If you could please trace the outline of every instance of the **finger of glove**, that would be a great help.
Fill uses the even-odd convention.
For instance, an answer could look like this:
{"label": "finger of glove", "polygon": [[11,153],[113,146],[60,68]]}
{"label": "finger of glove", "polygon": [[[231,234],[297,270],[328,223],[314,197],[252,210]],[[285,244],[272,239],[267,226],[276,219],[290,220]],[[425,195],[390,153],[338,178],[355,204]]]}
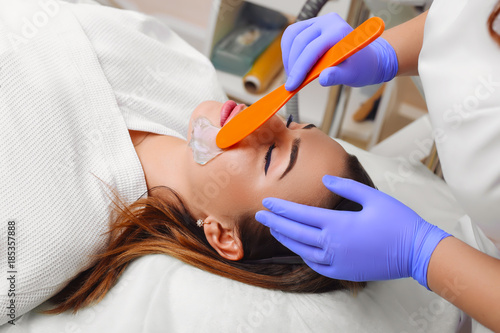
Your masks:
{"label": "finger of glove", "polygon": [[314,23],[309,20],[305,21],[297,22],[287,27],[282,37],[281,42],[281,46],[283,65],[288,76],[289,74],[288,61],[290,50],[297,35]]}
{"label": "finger of glove", "polygon": [[318,80],[321,85],[324,86],[330,86],[342,84],[349,85],[350,87],[348,75],[341,68],[337,66],[334,67],[331,67],[324,70],[321,73]]}
{"label": "finger of glove", "polygon": [[[289,88],[294,89],[298,87],[303,81],[306,76],[310,70],[317,62],[338,40],[333,40],[329,37],[322,35],[308,43],[298,57],[293,65],[293,67],[289,67],[290,73],[290,80],[294,79],[290,84]],[[289,62],[294,59],[290,59]]]}
{"label": "finger of glove", "polygon": [[366,84],[364,82],[360,82],[359,68],[353,68],[352,63],[348,64],[344,62],[342,64],[332,67],[326,69],[322,71],[319,77],[319,83],[323,86],[330,86],[343,84],[348,86],[355,87],[363,86]]}
{"label": "finger of glove", "polygon": [[317,247],[307,245],[299,241],[289,238],[282,234],[271,229],[271,234],[281,243],[286,247],[303,258],[305,260],[320,264],[327,265],[331,264],[333,260],[333,254],[322,249]]}
{"label": "finger of glove", "polygon": [[261,211],[256,214],[257,220],[268,227],[272,230],[290,239],[310,246],[321,247],[321,229],[309,226],[283,217],[267,211]]}
{"label": "finger of glove", "polygon": [[331,278],[340,280],[344,280],[344,279],[339,273],[339,271],[337,267],[335,267],[335,263],[333,262],[329,265],[319,264],[309,260],[307,260],[303,258],[305,263],[313,270],[318,273],[324,276]]}
{"label": "finger of glove", "polygon": [[363,207],[371,201],[376,195],[382,193],[375,189],[363,184],[353,180],[344,178],[327,175],[325,175],[322,179],[325,186],[331,191],[337,194],[342,197],[358,203],[362,205]]}
{"label": "finger of glove", "polygon": [[[316,27],[315,25],[311,25],[311,26],[305,29],[299,34],[295,38],[289,52],[288,59],[288,64],[289,76],[293,76],[293,71],[296,62],[308,45],[316,39],[321,36],[321,30]],[[310,68],[304,68],[303,71],[307,72]]]}
{"label": "finger of glove", "polygon": [[343,267],[338,265],[334,262],[330,265],[325,265],[319,264],[306,260],[303,261],[312,269],[322,275],[335,279],[340,280],[344,280],[358,282],[366,281],[368,280],[363,273],[358,273],[353,271],[348,267]]}
{"label": "finger of glove", "polygon": [[327,224],[331,221],[344,221],[347,212],[337,211],[304,205],[275,198],[267,198],[262,201],[264,206],[276,214],[281,216],[301,223],[310,226],[322,229]]}

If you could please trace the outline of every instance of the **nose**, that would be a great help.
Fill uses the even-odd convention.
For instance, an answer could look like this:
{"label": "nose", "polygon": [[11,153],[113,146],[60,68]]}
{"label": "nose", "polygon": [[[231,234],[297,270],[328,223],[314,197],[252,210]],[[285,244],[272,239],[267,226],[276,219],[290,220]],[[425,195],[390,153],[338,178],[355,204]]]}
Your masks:
{"label": "nose", "polygon": [[267,121],[260,127],[240,142],[243,143],[241,144],[254,146],[254,147],[262,145],[267,146],[277,141],[281,141],[286,134],[286,126],[282,119],[275,115]]}

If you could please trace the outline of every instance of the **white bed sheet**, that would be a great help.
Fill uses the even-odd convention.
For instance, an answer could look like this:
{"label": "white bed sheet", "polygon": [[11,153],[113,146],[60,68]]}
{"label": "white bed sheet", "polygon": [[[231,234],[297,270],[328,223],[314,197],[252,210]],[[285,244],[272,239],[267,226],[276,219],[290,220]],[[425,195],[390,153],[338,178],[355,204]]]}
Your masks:
{"label": "white bed sheet", "polygon": [[[453,332],[458,330],[461,312],[451,304],[425,289],[412,279],[406,279],[369,283],[367,287],[355,296],[345,291],[332,292],[321,294],[293,294],[261,289],[207,273],[165,255],[148,255],[132,263],[116,285],[100,304],[80,310],[77,314],[43,315],[35,311],[49,306],[47,302],[20,318],[15,326],[9,325],[0,328],[0,332],[227,332]],[[421,165],[411,166],[402,160],[377,156],[359,149],[343,142],[345,148],[358,156],[379,188],[409,205],[424,218],[467,242],[471,245],[498,257],[498,251],[482,233],[472,225],[458,205],[444,182]],[[488,332],[485,328],[472,321],[463,327],[461,332]]]}

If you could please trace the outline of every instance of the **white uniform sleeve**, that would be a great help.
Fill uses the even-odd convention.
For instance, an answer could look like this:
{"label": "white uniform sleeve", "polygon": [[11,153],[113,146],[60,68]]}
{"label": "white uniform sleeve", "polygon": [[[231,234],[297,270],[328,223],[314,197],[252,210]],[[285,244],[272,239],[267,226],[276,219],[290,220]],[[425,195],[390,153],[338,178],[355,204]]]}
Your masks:
{"label": "white uniform sleeve", "polygon": [[500,47],[489,35],[486,22],[497,0],[476,1],[472,0],[438,0],[433,3],[428,15],[425,30],[423,47],[419,60],[419,72],[424,85],[424,89],[445,179],[459,202],[470,217],[500,249],[500,51]]}

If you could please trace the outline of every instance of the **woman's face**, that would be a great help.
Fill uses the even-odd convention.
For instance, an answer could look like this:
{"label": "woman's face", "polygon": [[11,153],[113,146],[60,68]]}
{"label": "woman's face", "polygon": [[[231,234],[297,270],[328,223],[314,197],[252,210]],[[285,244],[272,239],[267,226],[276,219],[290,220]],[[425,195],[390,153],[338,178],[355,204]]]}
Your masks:
{"label": "woman's face", "polygon": [[[220,221],[235,221],[244,214],[254,214],[259,210],[263,209],[262,200],[267,197],[275,197],[310,205],[320,205],[329,193],[322,183],[322,177],[326,174],[343,176],[347,154],[341,146],[317,128],[293,122],[286,128],[286,120],[275,115],[261,127],[237,144],[227,149],[204,166],[195,162],[190,147],[185,155],[187,167],[185,171],[194,197],[189,202]],[[208,101],[200,104],[193,112],[190,120],[187,142],[191,140],[192,122],[199,117],[207,117],[215,127],[220,127],[222,102]],[[268,167],[266,173],[266,155]]]}

